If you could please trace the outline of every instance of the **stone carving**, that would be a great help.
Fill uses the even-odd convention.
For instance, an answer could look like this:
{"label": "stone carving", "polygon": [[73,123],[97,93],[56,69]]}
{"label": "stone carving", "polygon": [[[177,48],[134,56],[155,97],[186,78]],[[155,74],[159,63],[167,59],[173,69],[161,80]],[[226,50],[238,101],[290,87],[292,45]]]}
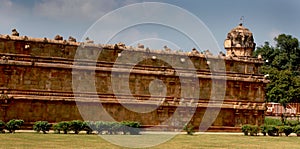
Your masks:
{"label": "stone carving", "polygon": [[89,37],[86,37],[85,41],[86,39],[86,43],[88,43],[93,44],[94,42],[94,41],[89,39]]}
{"label": "stone carving", "polygon": [[199,54],[200,54],[199,51],[198,52],[196,48],[193,48],[191,52],[188,53],[188,56],[195,56]]}
{"label": "stone carving", "polygon": [[225,57],[227,55],[225,54],[221,51],[220,50],[218,57]]}
{"label": "stone carving", "polygon": [[54,38],[54,40],[63,40],[63,37],[59,35],[56,35]]}
{"label": "stone carving", "polygon": [[13,97],[10,98],[7,94],[7,92],[2,90],[2,92],[0,98],[0,104],[9,104],[13,98]]}
{"label": "stone carving", "polygon": [[70,36],[69,35],[68,41],[71,42],[76,42],[76,39],[74,37]]}
{"label": "stone carving", "polygon": [[15,36],[19,36],[19,34],[16,29],[12,29],[12,34],[10,35]]}
{"label": "stone carving", "polygon": [[227,37],[224,42],[225,49],[227,50],[227,55],[230,55],[233,51],[239,57],[249,57],[252,55],[252,51],[253,51],[256,45],[254,42],[253,34],[246,28],[241,24],[238,24],[240,25],[236,27],[231,30],[227,35]]}
{"label": "stone carving", "polygon": [[44,36],[43,42],[46,43],[48,42],[48,39],[45,37]]}
{"label": "stone carving", "polygon": [[[0,119],[13,119],[17,114],[18,118],[26,119],[27,124],[34,122],[38,119],[54,122],[58,122],[64,120],[82,119],[74,100],[74,93],[78,94],[84,98],[83,102],[93,102],[98,100],[88,94],[82,92],[73,92],[72,84],[78,82],[77,80],[86,80],[87,74],[72,81],[72,67],[76,64],[72,60],[77,52],[78,48],[83,48],[83,54],[91,54],[99,52],[99,49],[103,50],[96,65],[91,65],[90,61],[79,61],[74,74],[75,75],[83,73],[95,73],[95,82],[96,90],[105,108],[110,113],[118,113],[112,116],[116,121],[129,120],[134,120],[139,121],[144,125],[153,126],[158,124],[173,114],[172,112],[177,109],[188,109],[193,105],[197,106],[195,113],[196,115],[192,119],[194,126],[199,126],[203,113],[207,108],[210,99],[217,99],[218,89],[215,95],[210,95],[212,81],[212,77],[222,81],[226,78],[226,92],[224,97],[226,101],[222,105],[221,111],[213,124],[214,130],[223,130],[227,128],[237,126],[246,120],[253,121],[253,117],[245,117],[257,113],[257,117],[264,117],[263,98],[258,98],[256,101],[256,96],[263,97],[266,80],[259,72],[250,70],[246,73],[246,67],[252,67],[257,70],[263,63],[256,58],[250,59],[245,63],[244,59],[236,58],[232,59],[226,58],[222,59],[226,64],[225,70],[231,73],[223,73],[218,71],[218,75],[210,75],[209,68],[217,68],[214,62],[219,60],[217,56],[207,56],[212,54],[208,49],[201,54],[194,48],[188,53],[195,56],[190,58],[186,57],[187,52],[164,52],[156,50],[152,51],[139,43],[138,48],[127,47],[124,43],[112,44],[87,44],[87,42],[67,42],[64,40],[56,41],[45,38],[29,38],[25,41],[22,36],[20,38],[7,35],[0,35],[0,41],[6,48],[0,49],[0,71],[4,74],[0,79],[0,85],[9,88],[9,93],[0,97],[0,100],[9,97],[15,97],[14,104],[1,104],[0,106],[7,107],[10,113],[6,116],[0,115]],[[166,96],[158,96],[153,103],[160,106],[157,111],[148,114],[140,115],[130,111],[119,105],[118,101],[115,97],[112,89],[111,76],[112,65],[114,65],[121,69],[115,69],[119,83],[116,84],[118,88],[123,88],[122,83],[124,80],[128,80],[123,74],[127,69],[132,73],[129,77],[129,84],[130,90],[134,98],[141,100],[138,104],[133,104],[138,108],[147,108],[150,104],[144,104],[142,100],[152,100],[148,90],[149,84],[153,79],[157,78],[163,81],[167,91]],[[182,85],[177,75],[183,74],[184,79],[190,77],[189,68],[185,68],[183,64],[192,62],[198,75],[196,80],[184,81]],[[143,58],[136,66],[131,67],[132,63],[114,63],[118,55],[126,59],[130,59],[143,54]],[[189,97],[191,92],[194,92],[193,82],[198,81],[199,78],[199,89],[200,87],[199,101]],[[179,71],[164,63],[161,57],[166,57],[172,62],[178,64]],[[191,86],[193,90],[186,92],[186,96],[181,96],[182,86]],[[125,94],[120,94],[120,96],[128,104],[132,104],[132,98]],[[233,56],[239,55],[239,49],[234,47],[227,48]],[[160,110],[167,114],[163,117],[154,113]],[[243,41],[243,38],[252,39],[241,34],[236,38]],[[262,86],[259,92],[251,88],[259,85]],[[84,108],[91,109],[93,108],[92,104],[86,104]],[[244,90],[241,89],[246,83],[251,86]],[[128,55],[121,55],[122,50],[128,52]],[[97,117],[97,114],[91,113],[91,118]],[[33,108],[35,116],[27,113],[31,112]],[[28,44],[28,49],[24,51],[25,44]],[[235,87],[236,82],[242,84]],[[248,98],[240,99],[248,94]],[[13,55],[11,62],[8,57]],[[220,51],[219,56],[225,56]],[[185,115],[179,117],[184,119]],[[237,131],[241,128],[235,127]],[[255,80],[251,75],[256,76]],[[79,84],[79,87],[86,87]],[[116,46],[120,50],[115,50]],[[214,102],[211,107],[215,106]],[[261,125],[262,121],[257,124]],[[90,70],[98,70],[93,72]]]}
{"label": "stone carving", "polygon": [[164,49],[166,52],[170,52],[171,50],[172,49],[168,48],[165,44]]}
{"label": "stone carving", "polygon": [[204,51],[204,54],[207,56],[213,56],[213,54],[208,50],[210,49],[208,49]]}
{"label": "stone carving", "polygon": [[1,61],[5,61],[3,62],[8,63],[8,61],[10,57],[8,56],[2,56],[1,59]]}
{"label": "stone carving", "polygon": [[144,49],[144,45],[143,45],[139,43],[138,44],[138,48]]}
{"label": "stone carving", "polygon": [[243,27],[242,24],[239,24],[239,26],[231,30],[231,32],[227,34],[227,36],[226,40],[230,40],[232,44],[232,46],[237,47],[255,47],[255,45],[252,33],[246,28]]}

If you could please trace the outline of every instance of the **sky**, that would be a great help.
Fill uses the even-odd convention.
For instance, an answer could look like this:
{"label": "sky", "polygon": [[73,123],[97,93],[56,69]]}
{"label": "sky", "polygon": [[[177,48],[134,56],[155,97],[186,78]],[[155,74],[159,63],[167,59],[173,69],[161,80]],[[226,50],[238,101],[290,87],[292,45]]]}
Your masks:
{"label": "sky", "polygon": [[[282,33],[289,34],[299,39],[300,31],[300,0],[244,0],[191,0],[187,1],[179,0],[147,1],[141,0],[40,0],[0,0],[0,34],[10,34],[12,29],[16,28],[21,36],[25,36],[44,38],[44,37],[51,38],[58,34],[62,36],[66,39],[70,36],[75,37],[80,42],[88,36],[97,43],[107,42],[99,37],[111,37],[104,35],[120,24],[127,22],[134,22],[136,15],[146,15],[146,18],[152,18],[153,16],[160,17],[162,22],[168,20],[169,25],[165,26],[160,24],[148,24],[146,23],[128,27],[122,30],[109,41],[112,43],[123,42],[127,45],[135,45],[138,43],[143,43],[151,49],[156,49],[163,48],[163,44],[174,49],[189,51],[195,46],[201,50],[214,47],[201,46],[208,42],[205,38],[198,38],[203,42],[198,45],[190,38],[199,35],[210,40],[210,36],[214,39],[221,50],[224,51],[223,44],[228,32],[239,24],[241,16],[244,26],[250,29],[258,46],[263,45],[265,41],[273,43],[273,38]],[[111,17],[110,14],[119,8],[140,2],[157,2],[174,5],[191,16],[186,16],[164,7],[143,7],[142,10],[137,9]],[[108,23],[95,33],[92,26],[97,26],[97,21],[109,16],[106,21]],[[197,17],[202,24],[193,23],[189,18]],[[203,28],[203,24],[209,31],[211,35],[202,32]],[[155,42],[159,40],[160,44],[150,44],[149,40]],[[179,25],[179,30],[169,27]],[[192,32],[187,34],[183,31]],[[89,32],[94,34],[95,36],[89,34]]]}

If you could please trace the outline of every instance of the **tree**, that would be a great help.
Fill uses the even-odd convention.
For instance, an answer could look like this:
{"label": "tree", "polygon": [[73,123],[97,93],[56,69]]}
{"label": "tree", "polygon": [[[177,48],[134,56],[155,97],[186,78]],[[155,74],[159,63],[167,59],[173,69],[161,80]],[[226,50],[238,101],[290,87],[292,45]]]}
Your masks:
{"label": "tree", "polygon": [[300,69],[300,53],[299,40],[289,35],[282,34],[277,37],[273,39],[276,43],[275,47],[271,46],[267,41],[263,46],[257,48],[254,53],[254,56],[261,55],[264,60],[266,61],[261,70],[262,74],[268,75],[268,78],[270,81],[266,88],[266,97],[267,101],[272,102],[278,102],[286,108],[287,103],[294,102],[300,102],[300,79],[299,75]]}

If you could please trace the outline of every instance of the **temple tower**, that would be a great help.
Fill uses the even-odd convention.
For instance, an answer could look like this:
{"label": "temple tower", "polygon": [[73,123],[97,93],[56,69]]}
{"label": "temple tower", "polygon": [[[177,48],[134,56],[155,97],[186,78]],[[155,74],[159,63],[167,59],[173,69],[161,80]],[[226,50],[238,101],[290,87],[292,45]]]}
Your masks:
{"label": "temple tower", "polygon": [[254,40],[252,32],[249,31],[249,29],[245,28],[241,22],[237,27],[233,28],[227,35],[227,37],[224,42],[224,47],[226,50],[226,56],[247,57],[251,57],[256,45],[254,42]]}

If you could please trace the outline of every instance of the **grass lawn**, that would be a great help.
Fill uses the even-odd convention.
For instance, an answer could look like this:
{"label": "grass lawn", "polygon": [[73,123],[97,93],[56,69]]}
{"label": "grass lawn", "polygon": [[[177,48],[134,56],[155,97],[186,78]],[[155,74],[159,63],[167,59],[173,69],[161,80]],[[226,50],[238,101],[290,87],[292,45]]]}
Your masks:
{"label": "grass lawn", "polygon": [[[174,138],[169,141],[162,144],[153,148],[175,149],[190,148],[268,148],[272,149],[279,148],[286,148],[290,149],[295,148],[300,148],[300,137],[293,136],[287,137],[283,136],[279,137],[259,136],[255,137],[239,135],[221,134],[202,134],[200,135],[195,135],[191,136],[187,135],[178,135]],[[123,148],[112,144],[104,140],[100,137],[96,135],[89,135],[81,134],[77,135],[73,134],[48,134],[26,133],[19,133],[11,134],[5,133],[7,134],[0,134],[0,148],[28,148],[32,149],[39,148],[86,148],[102,148],[100,149]],[[157,135],[149,134],[145,135],[151,137],[157,137]],[[124,134],[119,136],[124,137]]]}

